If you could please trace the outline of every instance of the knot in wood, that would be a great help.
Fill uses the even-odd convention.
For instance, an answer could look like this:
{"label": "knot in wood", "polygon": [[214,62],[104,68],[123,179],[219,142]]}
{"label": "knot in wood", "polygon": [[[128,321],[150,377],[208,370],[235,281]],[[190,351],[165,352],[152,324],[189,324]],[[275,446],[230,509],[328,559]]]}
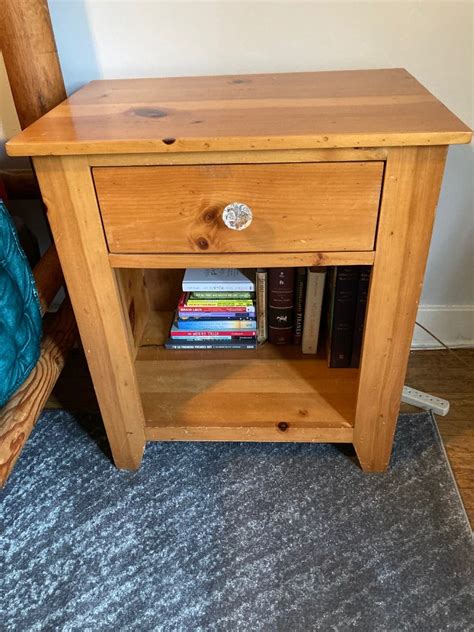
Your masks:
{"label": "knot in wood", "polygon": [[201,250],[205,250],[208,249],[209,245],[207,240],[204,238],[199,238],[197,241],[197,245]]}

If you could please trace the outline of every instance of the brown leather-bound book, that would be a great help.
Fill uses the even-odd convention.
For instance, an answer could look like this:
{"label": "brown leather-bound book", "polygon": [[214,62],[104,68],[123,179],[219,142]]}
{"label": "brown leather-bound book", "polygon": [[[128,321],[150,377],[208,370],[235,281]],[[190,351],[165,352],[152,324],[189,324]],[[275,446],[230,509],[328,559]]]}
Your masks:
{"label": "brown leather-bound book", "polygon": [[292,344],[293,340],[294,304],[294,290],[295,268],[269,268],[268,281],[269,300],[268,307],[269,335],[269,341],[274,344]]}

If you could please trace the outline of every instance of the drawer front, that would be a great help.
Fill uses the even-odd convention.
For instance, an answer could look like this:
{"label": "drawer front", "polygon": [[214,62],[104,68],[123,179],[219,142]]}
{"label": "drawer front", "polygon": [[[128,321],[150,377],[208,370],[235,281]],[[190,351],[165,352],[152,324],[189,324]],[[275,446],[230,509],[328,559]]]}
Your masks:
{"label": "drawer front", "polygon": [[[346,162],[342,163],[315,163],[173,166],[117,167],[97,167],[92,170],[109,250],[113,253],[192,253],[347,251],[373,250],[384,162]],[[223,209],[232,202],[240,202],[250,207],[254,218],[248,228],[238,231],[227,227],[222,218]]]}

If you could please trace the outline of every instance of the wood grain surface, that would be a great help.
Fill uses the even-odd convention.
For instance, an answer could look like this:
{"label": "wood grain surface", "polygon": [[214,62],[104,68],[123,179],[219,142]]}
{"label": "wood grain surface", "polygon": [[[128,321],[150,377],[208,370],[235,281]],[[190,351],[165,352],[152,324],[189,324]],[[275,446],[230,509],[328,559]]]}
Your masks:
{"label": "wood grain surface", "polygon": [[347,442],[352,440],[352,428],[355,411],[358,371],[353,369],[336,370],[327,368],[326,357],[310,358],[302,353],[300,348],[266,344],[254,351],[187,351],[167,350],[162,346],[168,335],[172,313],[152,311],[142,341],[135,363],[145,417],[147,438],[153,440],[319,441]]}
{"label": "wood grain surface", "polygon": [[109,261],[112,267],[117,268],[174,269],[179,268],[184,269],[188,267],[195,268],[230,267],[246,268],[265,267],[327,266],[334,265],[372,265],[375,255],[374,251],[318,252],[289,252],[262,253],[221,253],[207,254],[201,253],[189,254],[184,257],[178,254],[109,254]]}
{"label": "wood grain surface", "polygon": [[43,198],[48,210],[48,216],[83,344],[86,350],[89,366],[94,382],[115,463],[119,468],[136,469],[140,464],[145,445],[143,414],[134,368],[134,344],[129,318],[124,313],[122,299],[115,272],[110,266],[93,184],[86,157],[48,157],[34,159],[34,164]]}
{"label": "wood grain surface", "polygon": [[472,132],[453,114],[404,69],[321,72],[94,81],[73,95],[6,145],[9,155],[95,154],[237,150],[323,148],[468,143]]}
{"label": "wood grain surface", "polygon": [[447,147],[391,148],[388,155],[377,238],[376,254],[371,276],[364,333],[354,438],[354,443],[362,468],[369,471],[383,471],[388,467],[415,321],[445,162]]}
{"label": "wood grain surface", "polygon": [[[108,246],[111,253],[198,253],[326,251],[369,251],[373,250],[384,163],[379,162],[326,163],[180,166],[95,168],[93,174]],[[244,231],[230,230],[222,220],[223,208],[234,201],[244,203],[252,209],[253,221]]]}

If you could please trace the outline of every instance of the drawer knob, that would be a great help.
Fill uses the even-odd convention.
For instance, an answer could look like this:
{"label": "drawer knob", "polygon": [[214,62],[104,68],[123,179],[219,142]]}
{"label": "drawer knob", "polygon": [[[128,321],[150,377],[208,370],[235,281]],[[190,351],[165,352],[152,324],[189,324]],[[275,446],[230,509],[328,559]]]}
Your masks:
{"label": "drawer knob", "polygon": [[239,231],[247,228],[252,223],[253,217],[252,211],[245,203],[233,202],[225,207],[222,214],[222,218],[226,226],[231,229]]}

